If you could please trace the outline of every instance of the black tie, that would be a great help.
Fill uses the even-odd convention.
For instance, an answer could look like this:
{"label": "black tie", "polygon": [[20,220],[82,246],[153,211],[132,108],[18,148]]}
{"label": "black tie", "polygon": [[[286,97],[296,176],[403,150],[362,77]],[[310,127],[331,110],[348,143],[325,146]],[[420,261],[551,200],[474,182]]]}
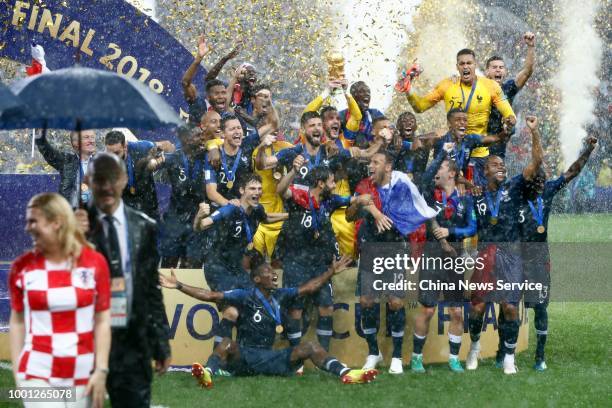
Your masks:
{"label": "black tie", "polygon": [[108,226],[108,233],[109,247],[110,251],[109,256],[111,277],[123,277],[121,254],[119,242],[117,232],[113,220],[113,216],[106,215],[104,218]]}

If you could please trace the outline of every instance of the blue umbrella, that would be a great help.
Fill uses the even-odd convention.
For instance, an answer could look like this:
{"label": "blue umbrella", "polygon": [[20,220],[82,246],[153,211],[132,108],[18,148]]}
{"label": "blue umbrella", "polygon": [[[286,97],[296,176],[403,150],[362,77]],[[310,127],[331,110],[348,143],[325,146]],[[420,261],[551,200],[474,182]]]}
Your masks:
{"label": "blue umbrella", "polygon": [[[0,117],[0,129],[42,128],[44,133],[49,128],[72,130],[79,132],[78,142],[80,151],[81,138],[80,131],[86,129],[121,127],[144,129],[175,127],[183,123],[173,109],[167,104],[163,98],[138,81],[112,72],[76,66],[69,68],[57,70],[33,76],[14,83],[11,87],[13,91],[25,105],[25,110],[16,115],[6,118]],[[79,183],[78,188],[78,196],[80,201],[81,193]]]}
{"label": "blue umbrella", "polygon": [[164,99],[139,81],[107,71],[76,66],[33,76],[14,83],[11,87],[13,91],[26,106],[29,112],[4,120],[0,119],[0,128],[5,129],[32,128],[51,128],[73,130],[118,127],[124,127],[140,129],[152,129],[179,126],[182,122],[176,113]]}
{"label": "blue umbrella", "polygon": [[17,96],[15,96],[7,86],[0,82],[0,115],[8,114],[16,112],[23,108],[23,104]]}

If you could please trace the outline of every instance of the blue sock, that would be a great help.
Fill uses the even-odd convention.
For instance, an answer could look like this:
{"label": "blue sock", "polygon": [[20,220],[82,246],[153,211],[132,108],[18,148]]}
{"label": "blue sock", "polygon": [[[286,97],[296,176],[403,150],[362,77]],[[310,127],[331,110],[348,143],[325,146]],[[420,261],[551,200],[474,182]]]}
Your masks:
{"label": "blue sock", "polygon": [[330,341],[332,337],[333,331],[333,316],[319,316],[317,326],[317,330],[316,330],[319,343],[326,351],[329,351]]}
{"label": "blue sock", "polygon": [[216,374],[221,366],[222,362],[220,358],[217,354],[213,353],[209,358],[205,365],[205,367],[209,368],[210,369],[212,374]]}
{"label": "blue sock", "polygon": [[218,328],[217,328],[214,340],[213,349],[214,350],[222,340],[223,338],[227,338],[232,339],[232,330],[236,323],[230,320],[223,318],[219,324]]}
{"label": "blue sock", "polygon": [[503,331],[505,327],[504,325],[505,321],[505,318],[502,307],[500,306],[498,317],[498,336],[499,340],[498,345],[498,349],[496,355],[496,359],[498,362],[503,360],[503,358],[506,352],[504,345],[504,335]]}
{"label": "blue sock", "polygon": [[506,354],[514,354],[518,337],[519,327],[519,320],[507,320],[503,323],[504,327],[503,331],[504,335],[504,346]]}
{"label": "blue sock", "polygon": [[380,311],[375,306],[370,308],[361,308],[361,317],[362,329],[368,345],[368,355],[379,355],[379,350],[377,340],[377,323],[380,318]]}
{"label": "blue sock", "polygon": [[288,318],[287,323],[287,335],[289,342],[291,346],[297,346],[300,342],[302,336],[301,327],[301,319]]}
{"label": "blue sock", "polygon": [[460,350],[462,337],[460,335],[458,336],[450,333],[448,334],[449,338],[449,354],[452,356],[458,356]]}
{"label": "blue sock", "polygon": [[483,316],[474,316],[470,315],[469,318],[468,323],[471,341],[474,342],[478,342],[480,339],[484,318],[483,320]]}
{"label": "blue sock", "polygon": [[535,326],[537,339],[536,356],[536,360],[544,360],[544,351],[547,338],[548,319],[547,310],[547,304],[539,304],[534,308],[535,316]]}
{"label": "blue sock", "polygon": [[413,335],[413,354],[422,354],[423,352],[423,348],[426,341],[426,336],[420,336],[415,333]]}
{"label": "blue sock", "polygon": [[402,358],[402,349],[404,334],[405,323],[406,323],[405,309],[401,308],[400,310],[394,311],[389,309],[387,315],[387,324],[391,331],[392,341],[393,345],[393,349],[392,358]]}
{"label": "blue sock", "polygon": [[338,376],[342,376],[351,370],[345,366],[341,363],[334,357],[327,357],[324,362],[323,367],[319,367],[322,369]]}

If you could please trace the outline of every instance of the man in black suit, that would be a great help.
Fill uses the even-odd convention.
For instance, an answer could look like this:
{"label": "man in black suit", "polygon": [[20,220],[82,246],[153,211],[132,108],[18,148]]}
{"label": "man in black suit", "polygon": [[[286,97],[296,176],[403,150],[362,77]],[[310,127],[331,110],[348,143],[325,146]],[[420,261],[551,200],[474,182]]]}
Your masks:
{"label": "man in black suit", "polygon": [[88,230],[88,238],[106,258],[111,270],[111,287],[112,293],[111,314],[112,340],[107,388],[113,407],[149,407],[152,376],[151,360],[155,360],[156,371],[162,375],[170,365],[169,328],[162,297],[161,289],[158,284],[158,269],[159,257],[156,245],[157,227],[156,222],[144,214],[125,205],[121,197],[127,182],[127,176],[124,164],[115,154],[101,153],[92,158],[86,175],[93,194],[93,199],[88,211],[78,210],[76,214],[83,228]]}
{"label": "man in black suit", "polygon": [[88,204],[91,195],[88,185],[84,183],[84,177],[90,157],[95,153],[96,147],[96,133],[92,130],[81,130],[81,144],[79,152],[78,133],[72,131],[70,137],[73,151],[63,151],[52,145],[46,138],[46,132],[40,132],[37,136],[35,142],[40,152],[49,165],[53,167],[59,172],[60,180],[59,193],[70,203],[73,208],[79,208],[80,202],[78,195],[78,185],[80,184],[81,199],[83,203]]}

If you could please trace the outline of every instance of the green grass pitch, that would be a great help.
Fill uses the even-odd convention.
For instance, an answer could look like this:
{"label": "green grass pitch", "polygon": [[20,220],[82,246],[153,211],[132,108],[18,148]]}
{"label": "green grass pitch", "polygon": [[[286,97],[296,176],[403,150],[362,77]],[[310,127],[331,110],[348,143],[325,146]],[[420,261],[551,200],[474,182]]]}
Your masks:
{"label": "green grass pitch", "polygon": [[[402,376],[392,376],[384,369],[374,383],[363,385],[342,385],[336,377],[318,371],[307,371],[303,377],[283,378],[260,377],[248,378],[216,378],[213,390],[199,389],[189,373],[175,372],[156,378],[153,387],[153,405],[171,407],[258,407],[262,406],[307,407],[371,407],[432,406],[516,407],[531,406],[557,407],[562,406],[582,406],[589,407],[612,406],[612,349],[610,345],[612,326],[609,311],[610,303],[552,303],[549,308],[549,336],[547,346],[547,361],[549,368],[544,374],[532,370],[536,331],[530,330],[530,349],[517,355],[518,375],[506,376],[495,367],[492,359],[482,360],[478,370],[457,375],[450,372],[445,364],[428,365],[426,374],[418,375],[406,370]],[[612,242],[612,215],[563,215],[550,217],[550,240],[557,242]],[[12,387],[12,375],[3,369],[0,373],[0,388]],[[553,286],[555,267],[562,267],[553,260]],[[405,341],[412,341],[408,332]],[[530,312],[530,326],[534,314]]]}

